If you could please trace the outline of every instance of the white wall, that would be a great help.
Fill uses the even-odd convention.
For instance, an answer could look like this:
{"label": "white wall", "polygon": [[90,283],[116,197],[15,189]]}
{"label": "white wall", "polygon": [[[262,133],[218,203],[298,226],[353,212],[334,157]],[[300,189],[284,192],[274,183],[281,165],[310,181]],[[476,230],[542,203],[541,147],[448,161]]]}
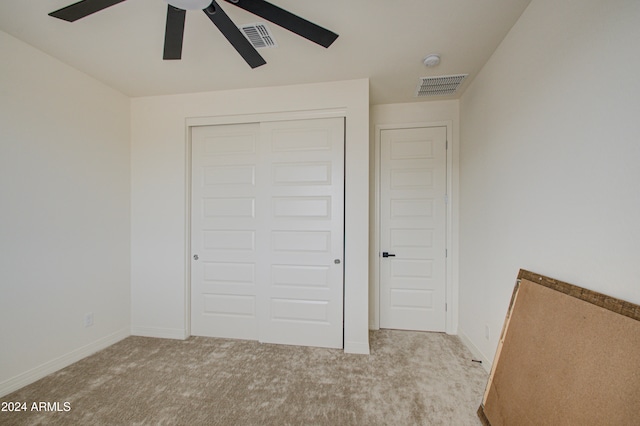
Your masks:
{"label": "white wall", "polygon": [[371,329],[379,329],[379,290],[378,285],[379,249],[375,246],[379,224],[377,220],[378,205],[376,199],[378,189],[376,185],[376,140],[380,128],[386,128],[411,124],[428,125],[446,125],[451,134],[447,134],[450,144],[448,155],[448,162],[452,169],[448,171],[448,192],[450,196],[450,214],[447,218],[448,226],[448,248],[450,255],[448,259],[447,278],[447,303],[450,308],[447,314],[447,332],[451,334],[457,333],[458,321],[458,314],[457,310],[458,294],[457,260],[458,254],[458,211],[459,201],[458,197],[459,127],[459,103],[456,99],[447,101],[430,101],[406,103],[373,105],[370,110],[370,215],[372,219],[370,225],[370,237],[371,243],[370,256],[369,321]]}
{"label": "white wall", "polygon": [[[8,393],[129,335],[130,314],[129,245],[129,98],[0,31],[0,49],[4,58],[0,63],[0,394]],[[94,325],[85,329],[83,316],[91,311],[94,316]]]}
{"label": "white wall", "polygon": [[[640,304],[640,105],[640,3],[636,0],[533,0],[484,68],[461,98],[460,335],[487,360],[492,361],[518,270],[522,268]],[[485,339],[485,325],[490,329],[489,339]]]}
{"label": "white wall", "polygon": [[315,110],[344,109],[346,113],[345,298],[345,351],[368,354],[368,172],[369,145],[368,122],[368,79],[339,82],[142,98],[132,99],[132,333],[141,335],[176,338],[189,336],[187,258],[187,175],[188,155],[187,121],[209,116],[224,121],[224,116]]}

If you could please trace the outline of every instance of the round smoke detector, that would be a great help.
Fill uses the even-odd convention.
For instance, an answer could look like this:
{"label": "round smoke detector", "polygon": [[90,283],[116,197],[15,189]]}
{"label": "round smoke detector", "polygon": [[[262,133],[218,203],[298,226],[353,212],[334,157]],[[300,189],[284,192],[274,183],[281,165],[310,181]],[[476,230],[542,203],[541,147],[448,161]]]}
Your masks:
{"label": "round smoke detector", "polygon": [[440,62],[440,56],[436,54],[429,54],[423,61],[424,65],[427,67],[433,67],[439,64]]}

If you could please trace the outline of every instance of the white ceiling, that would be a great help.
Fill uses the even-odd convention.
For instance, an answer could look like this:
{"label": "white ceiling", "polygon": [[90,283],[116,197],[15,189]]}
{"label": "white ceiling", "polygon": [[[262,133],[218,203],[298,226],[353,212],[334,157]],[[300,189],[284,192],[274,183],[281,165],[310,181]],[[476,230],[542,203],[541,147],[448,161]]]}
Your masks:
{"label": "white ceiling", "polygon": [[[202,11],[187,11],[182,61],[163,61],[162,56],[167,4],[161,0],[128,0],[72,23],[49,17],[48,13],[76,2],[72,0],[1,0],[0,5],[0,29],[86,73],[129,96],[145,96],[366,78],[370,78],[371,104],[406,102],[448,98],[415,98],[414,93],[420,77],[456,74],[469,74],[462,87],[452,98],[457,98],[486,62],[526,7],[530,0],[286,0],[270,0],[274,4],[340,34],[334,45],[326,49],[267,22],[280,47],[258,50],[268,64],[251,70]],[[218,2],[237,25],[266,21],[224,1]],[[441,65],[427,69],[421,61],[428,53],[440,53]]]}

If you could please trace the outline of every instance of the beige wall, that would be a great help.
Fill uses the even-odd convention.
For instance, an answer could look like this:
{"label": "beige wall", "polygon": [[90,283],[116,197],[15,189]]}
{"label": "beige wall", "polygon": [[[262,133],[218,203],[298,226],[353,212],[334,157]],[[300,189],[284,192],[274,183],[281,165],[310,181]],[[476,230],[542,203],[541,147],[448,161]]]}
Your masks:
{"label": "beige wall", "polygon": [[220,123],[243,116],[301,111],[311,115],[326,110],[342,110],[346,116],[345,253],[345,351],[368,354],[368,257],[368,162],[361,160],[369,158],[368,111],[368,79],[339,82],[142,98],[132,99],[132,329],[134,334],[162,337],[183,338],[189,334],[188,278],[186,216],[188,148],[187,123],[202,120],[215,120]]}
{"label": "beige wall", "polygon": [[[129,238],[129,98],[0,31],[0,50],[4,57],[0,68],[0,325],[0,395],[5,394],[69,364],[128,335],[130,323]],[[84,328],[84,316],[91,311],[94,319],[94,326]]]}
{"label": "beige wall", "polygon": [[533,0],[484,68],[461,98],[460,317],[460,336],[486,360],[492,361],[519,267],[640,304],[640,166],[640,79],[640,54],[640,3],[636,0]]}

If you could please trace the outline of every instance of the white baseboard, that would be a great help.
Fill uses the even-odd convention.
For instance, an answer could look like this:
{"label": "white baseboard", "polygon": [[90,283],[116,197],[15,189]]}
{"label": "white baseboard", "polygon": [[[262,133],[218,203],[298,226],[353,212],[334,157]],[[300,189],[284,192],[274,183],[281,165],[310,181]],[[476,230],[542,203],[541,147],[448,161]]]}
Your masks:
{"label": "white baseboard", "polygon": [[459,331],[458,336],[462,342],[469,350],[471,352],[475,359],[482,361],[482,365],[485,370],[490,373],[492,365],[492,361],[489,360],[472,342],[464,333],[460,332]]}
{"label": "white baseboard", "polygon": [[370,355],[369,344],[360,342],[344,342],[344,351],[345,353]]}
{"label": "white baseboard", "polygon": [[82,359],[114,344],[130,335],[128,327],[118,331],[52,360],[32,369],[28,370],[0,383],[0,396],[4,396],[68,366]]}
{"label": "white baseboard", "polygon": [[189,336],[185,329],[156,328],[158,327],[145,327],[131,326],[131,335],[137,336],[150,337],[183,340],[187,339]]}

